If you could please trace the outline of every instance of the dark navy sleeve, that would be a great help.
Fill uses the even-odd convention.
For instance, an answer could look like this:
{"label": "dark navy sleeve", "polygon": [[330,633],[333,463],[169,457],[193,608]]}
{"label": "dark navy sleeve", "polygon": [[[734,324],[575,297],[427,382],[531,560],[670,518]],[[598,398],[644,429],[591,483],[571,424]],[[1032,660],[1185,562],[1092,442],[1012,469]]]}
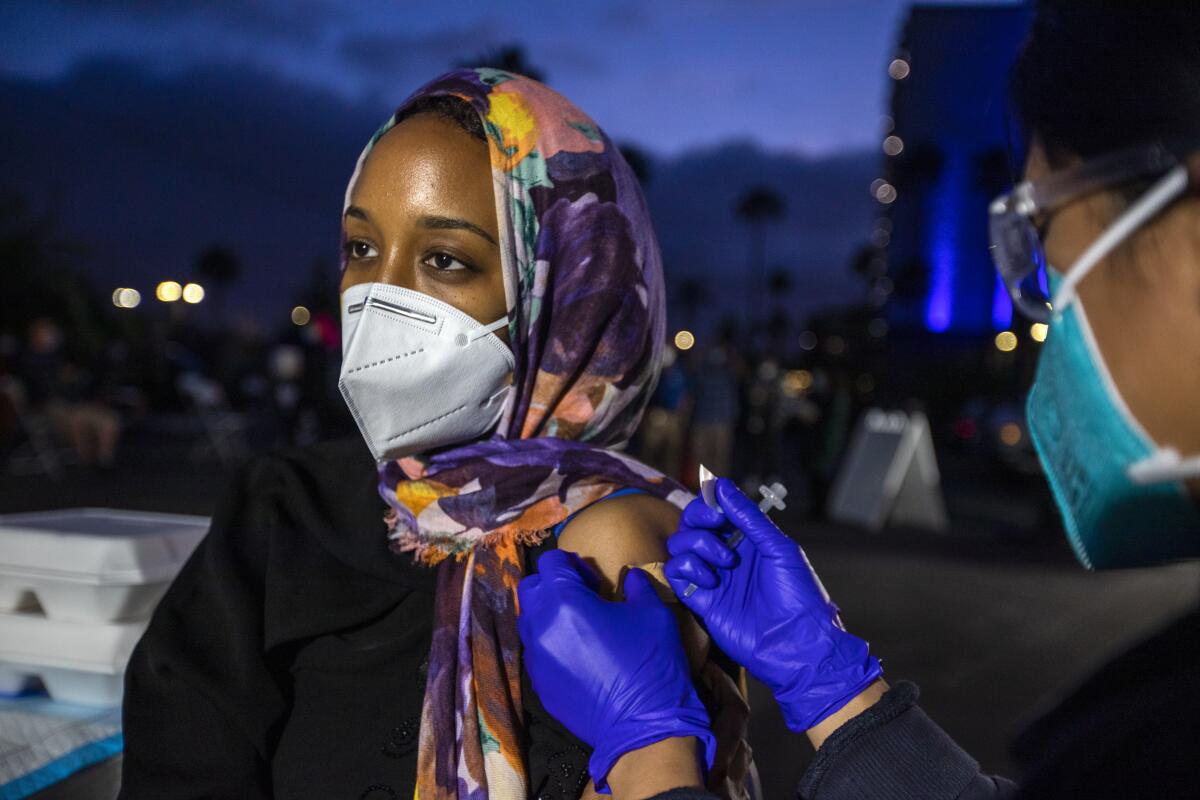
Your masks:
{"label": "dark navy sleeve", "polygon": [[951,739],[917,704],[918,690],[913,683],[901,682],[889,690],[877,704],[848,722],[829,737],[818,751],[800,783],[799,796],[805,800],[838,800],[867,797],[883,800],[1007,800],[1017,797],[1018,787],[1010,780],[981,774],[978,763]]}

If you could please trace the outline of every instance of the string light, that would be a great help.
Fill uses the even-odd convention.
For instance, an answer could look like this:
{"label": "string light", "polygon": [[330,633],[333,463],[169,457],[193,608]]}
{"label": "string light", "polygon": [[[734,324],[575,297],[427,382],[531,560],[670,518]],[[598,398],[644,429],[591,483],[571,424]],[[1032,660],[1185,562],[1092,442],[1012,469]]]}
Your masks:
{"label": "string light", "polygon": [[291,320],[294,325],[302,327],[308,324],[311,319],[311,312],[304,306],[300,305],[293,308],[290,316]]}
{"label": "string light", "polygon": [[193,304],[198,304],[205,298],[205,291],[201,285],[194,283],[189,283],[182,287],[182,298],[186,303]]}
{"label": "string light", "polygon": [[898,81],[903,80],[909,76],[911,71],[911,67],[908,61],[902,58],[896,58],[889,64],[888,73],[891,78]]}
{"label": "string light", "polygon": [[1036,342],[1044,342],[1047,336],[1048,330],[1047,324],[1043,323],[1034,323],[1031,325],[1030,332],[1031,338]]}
{"label": "string light", "polygon": [[686,351],[691,349],[695,343],[695,337],[693,333],[687,330],[679,330],[674,337],[674,346],[681,351]]}
{"label": "string light", "polygon": [[997,349],[1002,352],[1011,352],[1015,350],[1018,344],[1017,336],[1011,331],[1002,331],[996,335],[994,342]]}

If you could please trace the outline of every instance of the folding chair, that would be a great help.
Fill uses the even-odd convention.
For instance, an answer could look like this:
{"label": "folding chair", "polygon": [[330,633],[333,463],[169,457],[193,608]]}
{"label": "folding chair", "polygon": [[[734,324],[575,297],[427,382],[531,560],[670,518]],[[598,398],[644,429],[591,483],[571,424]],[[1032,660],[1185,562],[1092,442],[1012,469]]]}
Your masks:
{"label": "folding chair", "polygon": [[60,446],[48,418],[30,407],[25,389],[19,380],[12,376],[0,376],[0,396],[6,399],[14,409],[19,435],[18,442],[6,460],[6,471],[12,475],[29,475],[44,474],[55,480],[62,479],[65,464],[71,461],[70,450]]}

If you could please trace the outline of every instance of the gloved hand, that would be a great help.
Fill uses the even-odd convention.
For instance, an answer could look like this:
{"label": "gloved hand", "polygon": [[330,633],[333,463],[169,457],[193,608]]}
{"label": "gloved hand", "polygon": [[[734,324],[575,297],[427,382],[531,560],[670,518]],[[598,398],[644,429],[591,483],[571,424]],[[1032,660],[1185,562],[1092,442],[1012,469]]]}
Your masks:
{"label": "gloved hand", "polygon": [[694,688],[674,615],[656,594],[648,576],[639,569],[629,569],[624,582],[625,602],[609,602],[597,594],[598,580],[588,565],[573,553],[555,550],[540,557],[537,574],[525,577],[518,586],[519,613],[518,628],[524,647],[524,662],[535,689],[546,710],[594,750],[588,768],[598,791],[607,791],[607,774],[624,753],[673,737],[697,737],[705,746],[706,768],[711,769],[717,744],[707,714]]}
{"label": "gloved hand", "polygon": [[[780,531],[731,481],[723,478],[717,481],[716,495],[724,515],[697,499],[684,509],[679,530],[668,539],[669,558],[664,572],[680,600],[703,621],[717,646],[771,689],[791,730],[804,732],[839,710],[883,674],[879,661],[870,655],[866,642],[846,632],[830,599],[800,547]],[[744,539],[731,551],[722,541],[736,527],[744,533]],[[698,587],[688,598],[683,595],[690,582]]]}

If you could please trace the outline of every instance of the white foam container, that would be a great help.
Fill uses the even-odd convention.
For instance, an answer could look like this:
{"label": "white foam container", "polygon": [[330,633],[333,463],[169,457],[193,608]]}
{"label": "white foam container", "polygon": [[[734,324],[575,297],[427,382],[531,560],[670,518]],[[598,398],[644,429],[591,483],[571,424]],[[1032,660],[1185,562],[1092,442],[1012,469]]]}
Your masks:
{"label": "white foam container", "polygon": [[31,595],[51,619],[104,623],[148,617],[169,584],[209,528],[207,517],[95,508],[0,515],[0,613],[10,613],[29,607]]}
{"label": "white foam container", "polygon": [[146,628],[148,621],[105,624],[82,624],[52,619],[37,613],[0,613],[0,674],[10,681],[20,680],[24,676],[39,676],[53,699],[64,702],[103,706],[117,705],[121,702],[124,672],[133,649]]}

